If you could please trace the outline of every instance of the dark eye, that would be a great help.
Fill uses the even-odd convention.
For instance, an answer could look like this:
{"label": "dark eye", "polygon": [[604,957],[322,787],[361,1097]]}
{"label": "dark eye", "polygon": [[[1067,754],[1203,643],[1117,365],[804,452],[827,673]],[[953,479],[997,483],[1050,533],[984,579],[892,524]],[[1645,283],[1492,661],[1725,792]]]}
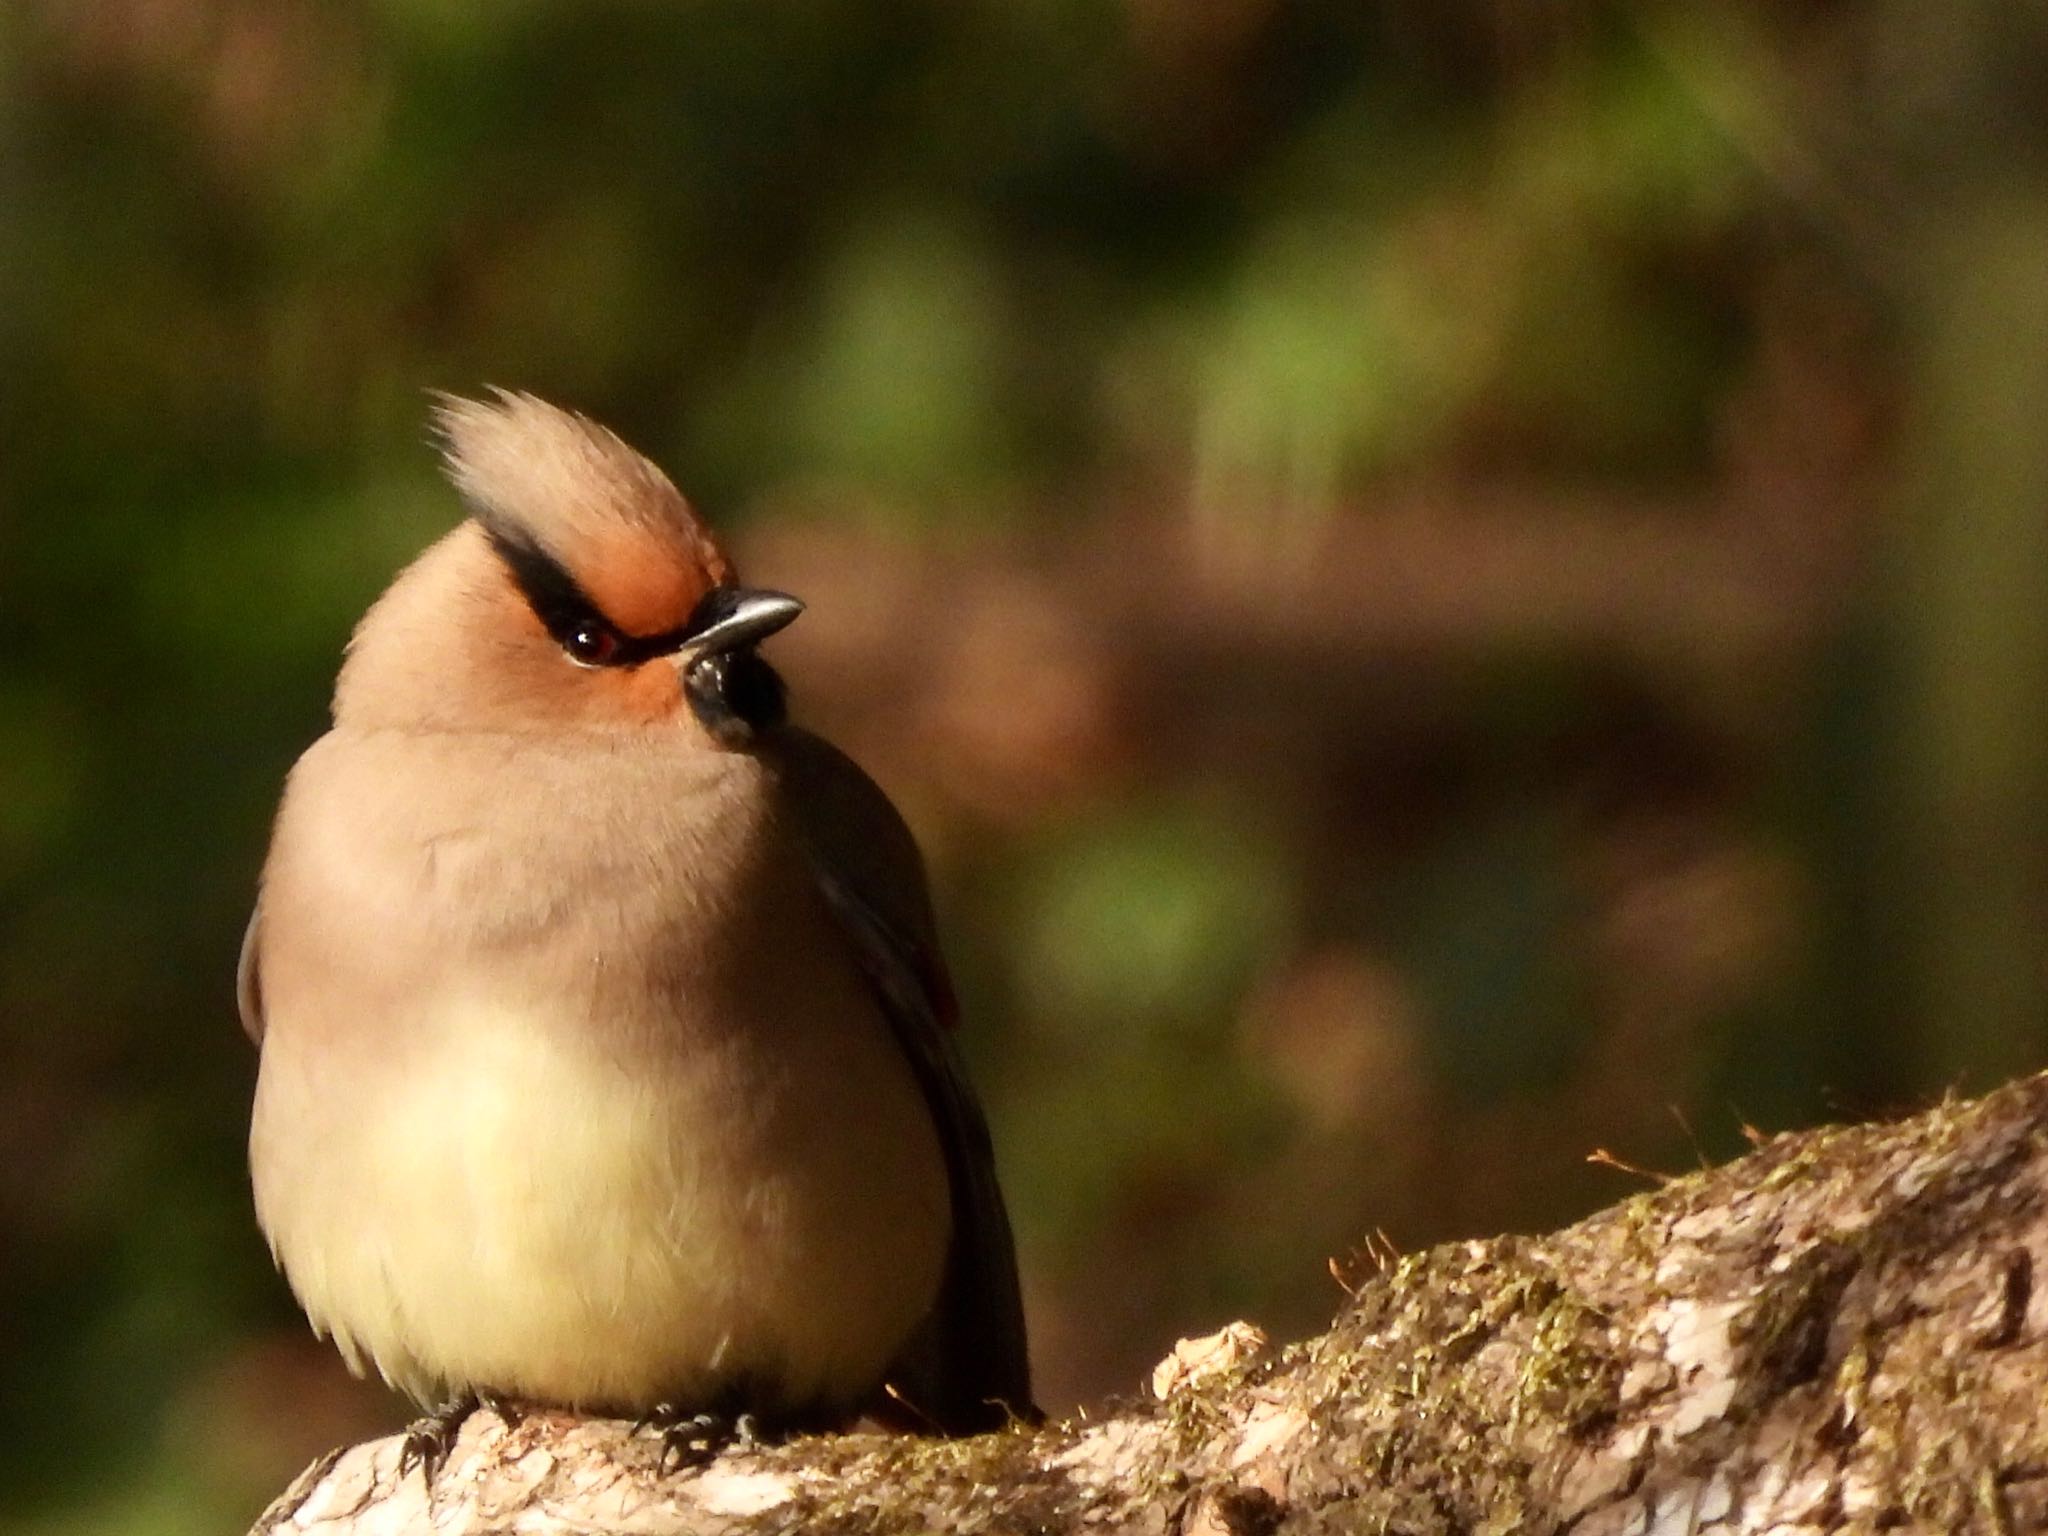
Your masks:
{"label": "dark eye", "polygon": [[601,666],[613,659],[620,647],[619,637],[611,628],[598,621],[587,621],[578,624],[568,632],[563,641],[564,651],[574,661],[583,666]]}

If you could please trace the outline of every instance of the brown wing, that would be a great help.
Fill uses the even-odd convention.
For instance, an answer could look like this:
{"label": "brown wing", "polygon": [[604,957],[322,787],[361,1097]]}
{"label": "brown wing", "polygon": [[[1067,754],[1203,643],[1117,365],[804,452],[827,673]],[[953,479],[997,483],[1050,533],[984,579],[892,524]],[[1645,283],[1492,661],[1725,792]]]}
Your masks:
{"label": "brown wing", "polygon": [[916,1414],[947,1433],[971,1433],[1038,1416],[1031,1397],[1026,1335],[1010,1222],[997,1180],[990,1134],[950,1028],[955,1010],[934,934],[926,884],[914,841],[882,791],[852,762],[820,739],[791,730],[778,733],[778,756],[794,779],[792,800],[825,900],[840,924],[923,1091],[944,1152],[951,1185],[953,1235],[939,1302],[893,1383]]}

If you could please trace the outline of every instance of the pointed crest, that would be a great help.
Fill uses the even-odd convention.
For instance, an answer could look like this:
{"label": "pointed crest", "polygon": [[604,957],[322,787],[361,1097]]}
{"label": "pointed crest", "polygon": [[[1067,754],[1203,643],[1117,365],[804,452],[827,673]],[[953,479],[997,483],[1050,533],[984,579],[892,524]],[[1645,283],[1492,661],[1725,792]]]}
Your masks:
{"label": "pointed crest", "polygon": [[579,548],[612,544],[620,533],[639,532],[676,542],[678,553],[700,569],[706,586],[731,579],[731,565],[704,523],[662,471],[609,430],[579,414],[552,405],[530,394],[493,388],[483,400],[437,395],[434,416],[447,474],[476,518],[487,527],[568,557]]}

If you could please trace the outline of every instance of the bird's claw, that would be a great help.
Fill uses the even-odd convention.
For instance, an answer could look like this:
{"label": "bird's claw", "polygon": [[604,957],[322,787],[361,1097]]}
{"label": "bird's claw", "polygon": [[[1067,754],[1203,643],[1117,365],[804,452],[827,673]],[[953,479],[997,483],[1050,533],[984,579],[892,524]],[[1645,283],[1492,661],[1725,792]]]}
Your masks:
{"label": "bird's claw", "polygon": [[496,1392],[480,1390],[477,1394],[477,1404],[493,1413],[502,1421],[508,1431],[515,1430],[525,1421],[527,1405],[514,1398],[508,1397]]}
{"label": "bird's claw", "polygon": [[430,1487],[458,1438],[462,1425],[481,1404],[474,1396],[458,1399],[414,1421],[408,1426],[400,1454],[400,1475],[408,1474],[417,1466]]}
{"label": "bird's claw", "polygon": [[763,1444],[760,1421],[751,1413],[701,1412],[686,1416],[659,1407],[635,1427],[657,1427],[661,1437],[660,1471],[667,1472],[699,1468],[729,1450],[749,1452]]}

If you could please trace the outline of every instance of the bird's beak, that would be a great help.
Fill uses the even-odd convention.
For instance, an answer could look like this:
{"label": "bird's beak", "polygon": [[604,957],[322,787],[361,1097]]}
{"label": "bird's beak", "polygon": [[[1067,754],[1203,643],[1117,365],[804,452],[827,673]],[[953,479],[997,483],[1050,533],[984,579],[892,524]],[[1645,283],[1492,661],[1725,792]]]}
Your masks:
{"label": "bird's beak", "polygon": [[676,652],[677,659],[688,662],[749,647],[783,629],[805,610],[802,601],[782,592],[729,586],[715,586],[698,602],[685,627],[686,638]]}

